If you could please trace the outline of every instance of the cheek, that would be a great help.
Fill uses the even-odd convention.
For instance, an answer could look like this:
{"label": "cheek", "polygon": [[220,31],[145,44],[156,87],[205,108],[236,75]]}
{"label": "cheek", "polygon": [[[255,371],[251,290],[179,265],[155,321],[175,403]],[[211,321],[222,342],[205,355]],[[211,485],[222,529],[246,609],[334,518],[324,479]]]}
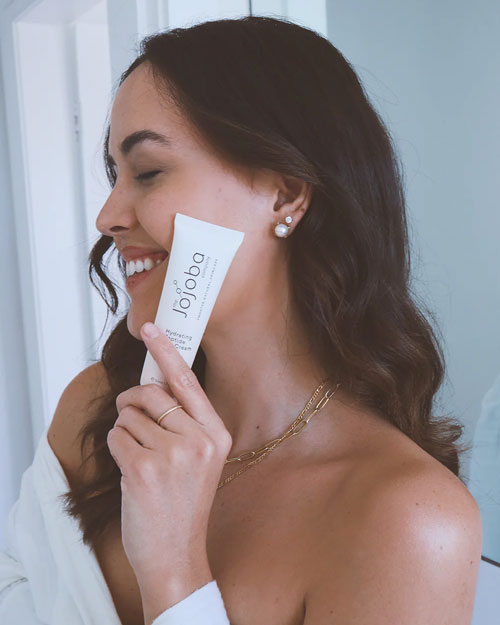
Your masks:
{"label": "cheek", "polygon": [[253,193],[248,187],[231,175],[217,171],[211,171],[209,176],[202,176],[191,182],[189,195],[185,195],[179,211],[190,216],[229,228],[244,232],[249,235],[263,230],[263,216],[269,211],[264,211],[262,198]]}
{"label": "cheek", "polygon": [[170,201],[165,194],[158,193],[151,196],[137,208],[137,217],[142,229],[147,232],[152,241],[156,241],[162,248],[170,250],[172,246],[175,212],[183,212],[182,209],[177,208],[177,203]]}
{"label": "cheek", "polygon": [[213,171],[211,177],[201,176],[189,180],[180,176],[170,178],[166,184],[150,192],[137,208],[137,215],[142,227],[162,248],[171,249],[174,227],[175,214],[178,212],[191,217],[240,231],[245,232],[244,247],[249,249],[244,254],[252,258],[251,262],[259,264],[259,252],[256,246],[265,251],[266,245],[273,227],[272,216],[267,199],[254,193],[233,177],[229,175],[218,175]]}

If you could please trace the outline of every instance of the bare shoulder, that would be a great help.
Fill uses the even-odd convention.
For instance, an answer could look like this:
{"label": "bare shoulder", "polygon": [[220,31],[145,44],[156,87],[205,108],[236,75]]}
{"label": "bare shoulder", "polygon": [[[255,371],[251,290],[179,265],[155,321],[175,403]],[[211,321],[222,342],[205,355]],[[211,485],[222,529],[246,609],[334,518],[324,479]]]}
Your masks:
{"label": "bare shoulder", "polygon": [[[453,473],[432,457],[413,453],[410,445],[408,457],[398,452],[392,458],[381,460],[378,468],[372,466],[370,479],[365,479],[344,504],[341,537],[330,529],[326,518],[321,539],[321,557],[311,578],[306,598],[306,625],[327,622],[332,625],[380,625],[390,623],[411,623],[415,625],[470,625],[472,616],[482,546],[481,519],[477,503],[466,487]],[[333,526],[338,529],[338,510],[332,510]]]}
{"label": "bare shoulder", "polygon": [[101,362],[96,362],[83,370],[71,380],[62,393],[58,403],[47,433],[47,439],[52,449],[62,466],[69,481],[78,474],[82,463],[82,458],[80,446],[80,433],[82,428],[95,413],[98,404],[93,401],[109,390],[109,385],[105,368]]}

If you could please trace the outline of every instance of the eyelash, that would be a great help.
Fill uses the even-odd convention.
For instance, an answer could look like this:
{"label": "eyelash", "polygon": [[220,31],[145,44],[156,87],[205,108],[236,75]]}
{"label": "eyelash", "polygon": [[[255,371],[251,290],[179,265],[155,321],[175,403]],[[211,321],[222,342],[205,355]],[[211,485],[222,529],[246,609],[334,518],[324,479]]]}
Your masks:
{"label": "eyelash", "polygon": [[148,180],[154,177],[156,174],[161,173],[158,169],[153,171],[145,172],[136,176],[135,178],[140,181]]}

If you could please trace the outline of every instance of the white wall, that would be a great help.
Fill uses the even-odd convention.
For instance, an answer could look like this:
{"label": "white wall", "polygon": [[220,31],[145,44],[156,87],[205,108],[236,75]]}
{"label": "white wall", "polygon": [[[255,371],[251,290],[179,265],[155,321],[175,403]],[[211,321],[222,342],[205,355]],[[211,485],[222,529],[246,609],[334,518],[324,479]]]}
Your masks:
{"label": "white wall", "polygon": [[111,99],[109,56],[105,2],[97,0],[81,0],[70,5],[58,0],[40,2],[0,0],[2,94],[0,100],[0,247],[5,275],[0,304],[0,418],[1,422],[0,451],[0,543],[4,544],[7,513],[18,496],[22,472],[30,465],[41,434],[50,421],[62,392],[71,379],[94,359],[106,337],[99,338],[105,320],[105,307],[88,280],[88,254],[99,235],[95,227],[96,215],[109,192],[99,154],[108,103]]}
{"label": "white wall", "polygon": [[[375,105],[388,122],[403,158],[407,179],[408,210],[413,233],[415,289],[435,313],[444,337],[448,376],[435,413],[451,412],[466,423],[465,439],[471,440],[480,409],[481,399],[500,371],[500,213],[499,208],[500,82],[498,78],[500,67],[500,4],[495,0],[480,0],[474,3],[463,0],[423,0],[412,2],[393,0],[328,0],[327,7],[329,40],[347,57],[361,77]],[[470,453],[465,459],[465,474],[468,475]]]}
{"label": "white wall", "polygon": [[[11,209],[12,203],[11,171],[6,140],[6,122],[3,77],[0,73],[0,265],[3,269],[0,296],[0,444],[1,474],[0,519],[4,521],[13,501],[18,497],[22,471],[31,463],[34,451],[33,445],[26,375],[26,349],[22,319],[22,301],[18,286],[20,280],[15,239],[12,235],[14,231],[14,216]],[[3,530],[0,535],[3,539]]]}

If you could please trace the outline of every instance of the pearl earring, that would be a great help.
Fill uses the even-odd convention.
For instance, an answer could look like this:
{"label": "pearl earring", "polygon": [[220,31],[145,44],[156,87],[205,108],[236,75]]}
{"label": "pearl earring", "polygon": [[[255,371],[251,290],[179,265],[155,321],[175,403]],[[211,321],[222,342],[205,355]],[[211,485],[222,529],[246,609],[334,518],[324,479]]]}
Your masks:
{"label": "pearl earring", "polygon": [[292,217],[288,215],[285,219],[286,225],[284,224],[279,222],[276,225],[274,229],[275,234],[277,237],[284,238],[288,236],[289,230],[289,226],[287,225],[286,224],[290,224],[292,221]]}

